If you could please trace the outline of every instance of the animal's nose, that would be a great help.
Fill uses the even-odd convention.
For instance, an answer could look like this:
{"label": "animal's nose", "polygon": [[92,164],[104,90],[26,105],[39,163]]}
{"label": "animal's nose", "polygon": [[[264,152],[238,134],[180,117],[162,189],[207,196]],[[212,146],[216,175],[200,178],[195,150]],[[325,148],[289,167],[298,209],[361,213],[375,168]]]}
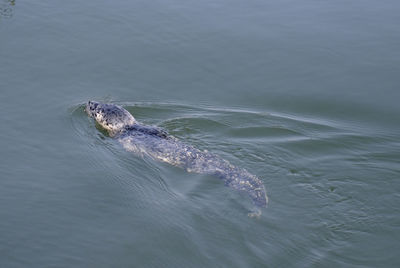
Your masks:
{"label": "animal's nose", "polygon": [[88,101],[88,102],[87,106],[91,108],[89,109],[96,109],[99,104],[98,102],[92,101]]}

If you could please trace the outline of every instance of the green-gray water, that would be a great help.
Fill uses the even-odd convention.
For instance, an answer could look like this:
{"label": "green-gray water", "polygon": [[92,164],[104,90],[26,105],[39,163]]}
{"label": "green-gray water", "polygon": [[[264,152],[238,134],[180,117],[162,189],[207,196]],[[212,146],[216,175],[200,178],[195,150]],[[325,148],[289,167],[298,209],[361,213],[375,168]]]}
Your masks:
{"label": "green-gray water", "polygon": [[[395,0],[335,1],[188,0],[142,1],[0,1],[0,267],[399,267],[400,225],[400,75],[400,4]],[[186,143],[217,154],[261,177],[271,201],[259,219],[246,217],[250,203],[247,197],[230,189],[214,177],[187,173],[177,168],[134,155],[123,150],[122,146],[99,131],[83,111],[83,105],[88,99],[122,104],[141,122],[162,127]]]}

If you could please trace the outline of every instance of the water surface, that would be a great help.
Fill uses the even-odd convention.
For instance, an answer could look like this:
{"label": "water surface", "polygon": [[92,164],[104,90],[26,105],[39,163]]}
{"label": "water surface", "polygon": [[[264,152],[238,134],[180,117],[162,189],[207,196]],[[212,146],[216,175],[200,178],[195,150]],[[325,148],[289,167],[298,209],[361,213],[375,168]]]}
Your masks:
{"label": "water surface", "polygon": [[[396,1],[288,1],[225,1],[22,1],[0,0],[0,262],[2,267],[397,267],[400,263],[398,255],[400,224],[400,118],[399,100],[400,72],[400,4]],[[82,110],[88,99],[121,104],[143,123],[159,126],[185,142],[217,154],[261,177],[271,201],[259,219],[246,217],[251,201],[210,176],[187,173],[177,168],[131,154],[97,128]]]}

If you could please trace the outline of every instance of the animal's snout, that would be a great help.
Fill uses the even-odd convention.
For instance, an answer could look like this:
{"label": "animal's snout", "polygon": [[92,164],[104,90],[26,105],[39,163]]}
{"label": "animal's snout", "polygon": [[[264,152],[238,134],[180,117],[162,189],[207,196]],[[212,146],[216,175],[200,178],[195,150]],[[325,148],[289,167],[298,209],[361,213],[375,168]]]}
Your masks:
{"label": "animal's snout", "polygon": [[90,109],[94,110],[92,109],[96,109],[99,104],[98,102],[90,101],[89,100],[87,105]]}
{"label": "animal's snout", "polygon": [[99,104],[99,103],[92,101],[88,101],[88,102],[85,108],[86,111],[90,117],[93,117],[96,109]]}

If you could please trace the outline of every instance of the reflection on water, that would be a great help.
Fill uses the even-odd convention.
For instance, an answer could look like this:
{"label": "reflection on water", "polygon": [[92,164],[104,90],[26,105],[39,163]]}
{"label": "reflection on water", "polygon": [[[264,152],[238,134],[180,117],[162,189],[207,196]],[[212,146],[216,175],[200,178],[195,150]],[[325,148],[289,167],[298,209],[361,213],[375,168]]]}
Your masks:
{"label": "reflection on water", "polygon": [[11,18],[13,15],[13,6],[15,6],[15,0],[1,0],[0,3],[0,18],[2,17],[7,18]]}

